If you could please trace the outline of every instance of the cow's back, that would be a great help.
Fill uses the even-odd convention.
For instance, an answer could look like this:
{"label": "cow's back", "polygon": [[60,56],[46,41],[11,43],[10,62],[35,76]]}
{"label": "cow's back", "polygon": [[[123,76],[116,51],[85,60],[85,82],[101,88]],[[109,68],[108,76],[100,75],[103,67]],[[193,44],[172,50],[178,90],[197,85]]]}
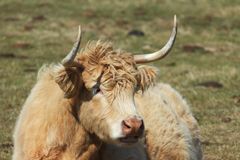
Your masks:
{"label": "cow's back", "polygon": [[151,87],[144,93],[136,96],[136,102],[142,115],[143,115],[146,129],[146,141],[148,156],[152,159],[164,160],[169,159],[175,159],[182,160],[189,159],[193,160],[197,159],[201,159],[201,150],[199,142],[199,131],[197,123],[190,110],[187,104],[180,94],[169,85],[167,84],[160,83]]}

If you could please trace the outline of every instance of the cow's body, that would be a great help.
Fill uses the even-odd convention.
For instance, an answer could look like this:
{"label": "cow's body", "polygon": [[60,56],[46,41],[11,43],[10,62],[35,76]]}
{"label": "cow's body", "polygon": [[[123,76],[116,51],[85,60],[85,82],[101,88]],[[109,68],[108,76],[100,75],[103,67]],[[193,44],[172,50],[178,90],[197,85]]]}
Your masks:
{"label": "cow's body", "polygon": [[44,73],[40,73],[38,83],[33,89],[24,106],[20,116],[18,122],[15,132],[15,143],[14,159],[58,159],[70,160],[79,159],[91,159],[88,157],[95,157],[95,154],[98,154],[98,149],[101,145],[100,156],[105,160],[109,159],[122,160],[131,158],[137,160],[150,158],[153,159],[163,160],[168,158],[173,159],[200,159],[201,155],[201,150],[199,142],[199,131],[196,121],[192,115],[187,104],[177,92],[168,85],[162,84],[156,84],[143,93],[136,94],[135,99],[139,110],[144,119],[146,130],[146,136],[143,141],[129,147],[118,147],[114,145],[102,144],[96,137],[88,135],[76,117],[73,115],[77,114],[78,108],[71,108],[70,103],[76,103],[59,97],[63,97],[63,93],[55,82],[51,74],[51,70],[45,70]]}

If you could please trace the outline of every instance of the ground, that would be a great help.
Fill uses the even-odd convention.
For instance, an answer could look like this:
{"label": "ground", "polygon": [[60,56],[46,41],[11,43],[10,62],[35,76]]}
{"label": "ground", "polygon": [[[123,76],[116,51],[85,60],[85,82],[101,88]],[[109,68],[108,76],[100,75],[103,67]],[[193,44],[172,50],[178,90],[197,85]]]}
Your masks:
{"label": "ground", "polygon": [[12,139],[13,128],[17,117],[26,98],[35,82],[38,68],[47,63],[58,62],[67,54],[76,38],[78,25],[81,24],[83,31],[83,46],[90,40],[96,40],[100,39],[112,42],[115,47],[134,53],[145,53],[154,51],[164,45],[168,38],[172,28],[173,14],[177,14],[179,25],[179,32],[175,46],[170,55],[161,61],[152,64],[160,68],[159,81],[169,83],[182,93],[192,107],[192,110],[200,125],[205,160],[236,160],[240,159],[240,68],[240,29],[240,5],[238,0],[220,0],[216,1],[206,0],[156,0],[116,1],[106,0],[100,1],[96,0],[40,1],[1,0],[0,5],[0,93],[0,160],[7,160],[11,158],[13,144]]}

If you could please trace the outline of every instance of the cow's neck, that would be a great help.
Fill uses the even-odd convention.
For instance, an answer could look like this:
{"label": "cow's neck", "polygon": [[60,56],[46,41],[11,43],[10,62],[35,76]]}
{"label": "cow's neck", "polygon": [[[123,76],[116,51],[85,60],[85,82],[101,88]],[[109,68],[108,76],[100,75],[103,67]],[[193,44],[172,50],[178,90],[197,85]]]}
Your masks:
{"label": "cow's neck", "polygon": [[71,104],[71,113],[74,118],[75,118],[76,122],[75,130],[74,133],[75,133],[70,144],[69,151],[74,151],[75,153],[75,157],[79,157],[76,159],[81,160],[94,160],[98,159],[98,151],[101,145],[101,142],[97,136],[93,134],[88,133],[81,124],[79,116],[80,114],[79,115],[81,105],[81,101],[79,101],[79,95],[77,95],[73,98],[69,99],[69,103]]}

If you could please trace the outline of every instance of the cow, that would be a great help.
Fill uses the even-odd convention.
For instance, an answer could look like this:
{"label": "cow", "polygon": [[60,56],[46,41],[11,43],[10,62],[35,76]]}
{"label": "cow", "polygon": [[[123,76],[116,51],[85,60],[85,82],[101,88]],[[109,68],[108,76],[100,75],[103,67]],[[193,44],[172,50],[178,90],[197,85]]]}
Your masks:
{"label": "cow", "polygon": [[79,160],[102,159],[122,159],[174,159],[178,160],[187,159],[199,159],[200,151],[199,135],[197,123],[192,115],[188,106],[179,94],[168,85],[156,83],[157,71],[155,67],[144,65],[136,65],[138,64],[150,62],[164,58],[170,51],[174,43],[177,33],[177,21],[175,15],[174,20],[174,26],[169,40],[163,48],[156,52],[142,55],[133,55],[127,52],[113,49],[112,44],[100,41],[94,42],[89,42],[86,47],[78,53],[80,47],[81,37],[81,28],[79,28],[79,32],[77,40],[72,49],[60,63],[56,64],[44,65],[39,70],[36,83],[24,104],[17,120],[13,136],[14,142],[13,160]]}

